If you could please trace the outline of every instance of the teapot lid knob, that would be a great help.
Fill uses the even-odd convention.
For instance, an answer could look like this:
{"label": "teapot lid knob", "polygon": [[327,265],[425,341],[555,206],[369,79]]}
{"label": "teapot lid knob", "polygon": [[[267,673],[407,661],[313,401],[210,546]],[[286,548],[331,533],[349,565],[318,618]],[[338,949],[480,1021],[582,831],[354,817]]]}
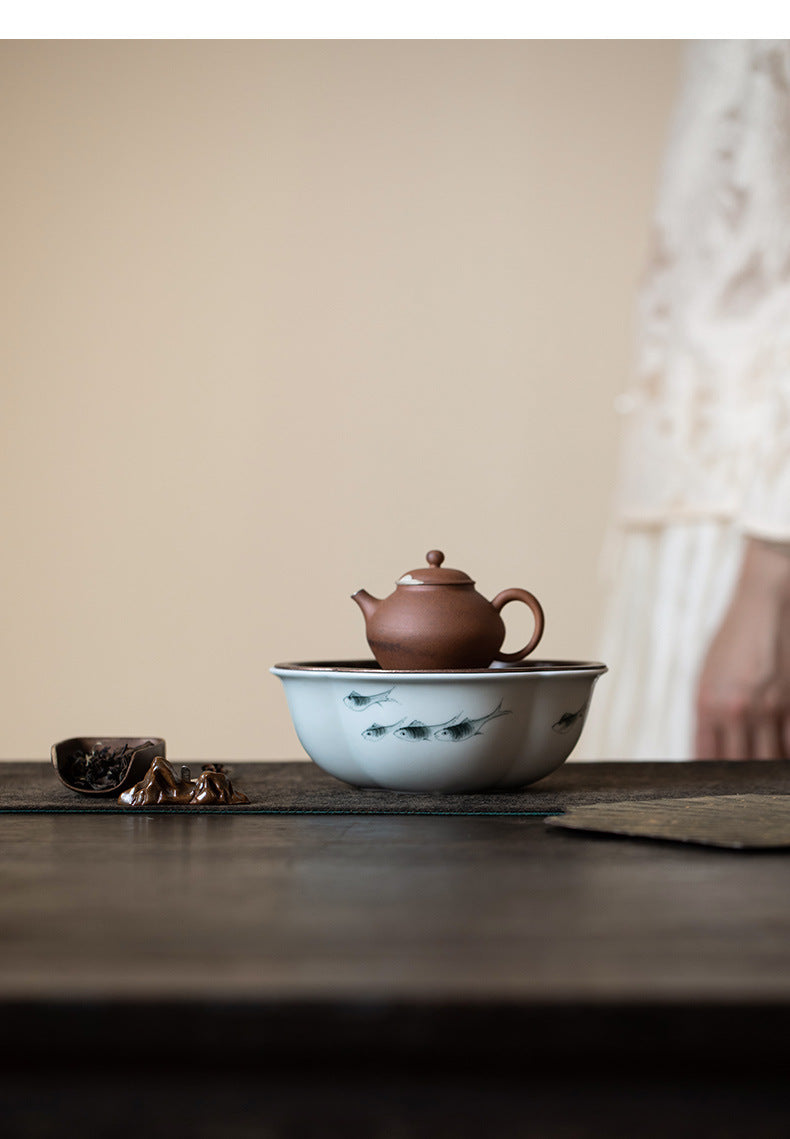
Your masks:
{"label": "teapot lid knob", "polygon": [[415,569],[404,575],[397,581],[398,586],[425,585],[437,586],[454,585],[474,585],[473,580],[465,573],[459,570],[441,567],[444,560],[444,553],[439,550],[430,550],[426,555],[428,566]]}

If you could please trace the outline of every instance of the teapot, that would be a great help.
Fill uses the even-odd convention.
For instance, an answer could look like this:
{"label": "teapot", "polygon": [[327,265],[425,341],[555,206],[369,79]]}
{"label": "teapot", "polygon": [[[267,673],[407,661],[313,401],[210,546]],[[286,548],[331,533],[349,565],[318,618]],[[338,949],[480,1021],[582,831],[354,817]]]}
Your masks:
{"label": "teapot", "polygon": [[[365,616],[368,643],[379,665],[384,669],[407,670],[445,670],[487,668],[493,662],[512,662],[522,660],[536,647],[544,631],[544,613],[536,597],[526,589],[512,588],[502,591],[490,602],[474,589],[475,582],[463,571],[442,567],[445,555],[437,549],[426,554],[427,566],[409,571],[397,581],[395,591],[386,599],[377,599],[362,588],[351,596]],[[500,652],[506,629],[499,613],[505,604],[517,600],[529,605],[534,617],[534,632],[527,645],[517,652]]]}

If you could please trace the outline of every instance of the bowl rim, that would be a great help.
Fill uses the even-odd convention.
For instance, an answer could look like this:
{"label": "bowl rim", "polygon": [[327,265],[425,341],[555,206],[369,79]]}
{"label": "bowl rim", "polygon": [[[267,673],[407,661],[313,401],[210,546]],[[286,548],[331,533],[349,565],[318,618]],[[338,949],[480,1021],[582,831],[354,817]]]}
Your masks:
{"label": "bowl rim", "polygon": [[500,679],[512,675],[574,675],[585,674],[602,675],[608,671],[608,666],[600,662],[590,661],[540,660],[527,661],[495,667],[473,669],[407,670],[384,669],[374,660],[282,662],[271,666],[270,672],[278,676],[287,676],[293,674],[332,675],[358,675],[383,678],[393,677],[397,678],[422,677],[434,679],[461,677],[472,677],[491,680]]}

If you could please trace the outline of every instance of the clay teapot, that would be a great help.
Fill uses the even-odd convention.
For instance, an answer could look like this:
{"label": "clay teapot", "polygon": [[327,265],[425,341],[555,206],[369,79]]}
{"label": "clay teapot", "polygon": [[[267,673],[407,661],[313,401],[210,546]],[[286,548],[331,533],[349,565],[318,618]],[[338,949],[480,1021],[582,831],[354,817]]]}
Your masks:
{"label": "clay teapot", "polygon": [[[386,669],[406,670],[487,668],[493,661],[514,662],[524,658],[537,646],[544,630],[544,613],[538,600],[526,589],[512,588],[502,591],[490,602],[474,589],[474,581],[463,571],[442,567],[444,553],[433,549],[426,556],[428,566],[405,573],[397,582],[397,589],[386,599],[377,599],[363,589],[351,595],[365,615],[367,640],[379,665]],[[535,625],[531,639],[522,650],[508,653],[500,651],[505,635],[505,627],[500,612],[504,605],[515,600],[525,602],[533,613]]]}

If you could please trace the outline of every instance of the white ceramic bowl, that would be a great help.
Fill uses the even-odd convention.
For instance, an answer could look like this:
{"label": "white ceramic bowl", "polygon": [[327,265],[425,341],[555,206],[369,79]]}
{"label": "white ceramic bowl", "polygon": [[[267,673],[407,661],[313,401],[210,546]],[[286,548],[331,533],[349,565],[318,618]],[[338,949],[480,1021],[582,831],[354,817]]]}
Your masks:
{"label": "white ceramic bowl", "polygon": [[608,669],[601,663],[534,661],[475,670],[410,672],[382,670],[375,662],[280,663],[270,670],[283,682],[292,720],[302,746],[315,763],[326,772],[354,786],[416,792],[468,792],[519,787],[544,777],[565,762],[579,739],[596,680]]}

